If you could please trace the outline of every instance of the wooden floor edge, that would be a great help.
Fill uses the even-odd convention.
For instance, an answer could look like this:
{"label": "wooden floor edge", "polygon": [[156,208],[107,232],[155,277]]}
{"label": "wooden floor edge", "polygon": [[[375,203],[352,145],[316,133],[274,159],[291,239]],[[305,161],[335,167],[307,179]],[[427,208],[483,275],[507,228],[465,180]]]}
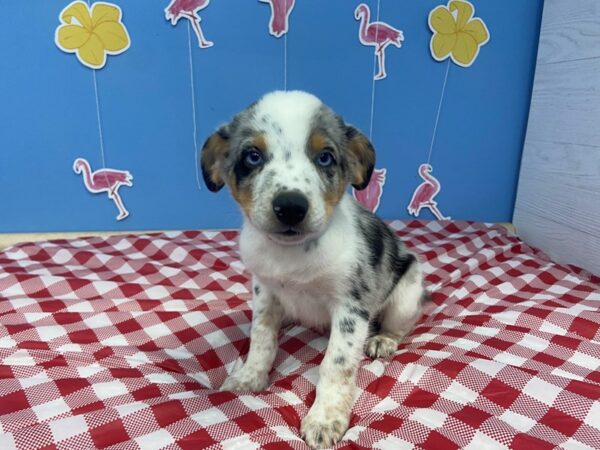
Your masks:
{"label": "wooden floor edge", "polygon": [[502,223],[498,223],[498,225],[502,226],[507,229],[510,233],[516,235],[517,233],[516,226],[515,228],[514,224],[507,222],[500,222]]}
{"label": "wooden floor edge", "polygon": [[35,233],[0,233],[0,250],[19,243],[51,240],[56,239],[70,239],[88,237],[110,236],[115,235],[138,234],[143,234],[161,232],[160,230],[154,230],[132,231],[129,230],[125,231],[97,231],[75,232],[57,232]]}
{"label": "wooden floor edge", "polygon": [[[98,231],[76,232],[61,232],[39,233],[0,233],[0,250],[15,244],[25,242],[31,242],[58,239],[68,239],[86,237],[109,236],[113,235],[134,234],[143,234],[160,232],[163,230],[144,230],[142,231]],[[506,228],[511,234],[516,234],[516,230],[513,224],[509,223],[497,223]]]}

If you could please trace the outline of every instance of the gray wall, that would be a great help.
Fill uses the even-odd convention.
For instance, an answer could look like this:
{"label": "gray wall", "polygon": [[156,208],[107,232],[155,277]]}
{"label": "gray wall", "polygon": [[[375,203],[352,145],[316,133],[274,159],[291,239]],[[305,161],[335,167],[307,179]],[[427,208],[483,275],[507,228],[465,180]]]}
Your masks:
{"label": "gray wall", "polygon": [[575,264],[600,275],[600,0],[545,0],[537,65],[529,120],[513,221],[521,237],[527,242],[542,249],[558,262]]}

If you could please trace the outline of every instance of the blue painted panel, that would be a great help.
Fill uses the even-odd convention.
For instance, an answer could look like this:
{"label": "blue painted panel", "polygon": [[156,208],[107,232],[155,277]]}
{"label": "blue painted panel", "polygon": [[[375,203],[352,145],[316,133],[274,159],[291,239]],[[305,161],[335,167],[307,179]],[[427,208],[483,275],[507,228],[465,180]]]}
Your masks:
{"label": "blue painted panel", "polygon": [[[86,192],[81,177],[71,170],[75,157],[86,157],[94,169],[102,167],[91,70],[78,63],[74,55],[62,53],[53,43],[59,13],[69,2],[52,0],[4,0],[3,9],[8,20],[0,30],[0,147],[0,188],[3,200],[0,212],[0,232],[72,230],[161,229],[233,227],[241,223],[238,209],[225,190],[216,195],[197,187],[192,132],[191,93],[186,20],[173,27],[164,18],[165,2],[119,1],[132,42],[130,50],[109,60],[97,74],[107,167],[130,170],[134,177],[134,186],[119,190],[131,216],[116,223],[117,208],[106,195]],[[451,65],[432,160],[435,175],[444,185],[437,199],[442,210],[454,218],[484,221],[511,221],[537,46],[542,0],[507,0],[503,2],[474,1],[477,15],[486,21],[492,37],[470,69]],[[433,0],[407,1],[381,0],[381,19],[404,31],[405,41],[401,49],[387,47],[387,79],[376,82],[373,140],[378,153],[378,166],[387,168],[388,176],[379,213],[386,218],[408,218],[406,207],[419,180],[416,169],[427,157],[446,67],[429,56],[428,11],[442,2]],[[198,134],[200,144],[213,129],[267,91],[283,88],[283,41],[268,34],[269,5],[251,0],[214,1],[200,13],[205,36],[216,44],[210,49],[193,48]],[[337,0],[298,0],[291,16],[288,37],[288,88],[312,91],[362,130],[369,130],[374,48],[360,45],[354,10],[359,1]],[[373,13],[377,2],[368,1]],[[424,211],[422,218],[434,217]]]}

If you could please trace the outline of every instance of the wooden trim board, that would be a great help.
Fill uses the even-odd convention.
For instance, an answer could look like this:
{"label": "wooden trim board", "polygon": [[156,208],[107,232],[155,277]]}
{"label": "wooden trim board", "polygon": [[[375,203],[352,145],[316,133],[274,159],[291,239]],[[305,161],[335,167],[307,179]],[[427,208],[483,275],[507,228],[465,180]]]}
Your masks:
{"label": "wooden trim board", "polygon": [[12,245],[24,242],[32,242],[59,239],[72,239],[84,237],[91,237],[134,234],[143,234],[160,232],[161,231],[150,230],[145,231],[100,231],[78,232],[62,232],[40,233],[0,233],[0,250]]}
{"label": "wooden trim board", "polygon": [[[71,239],[85,237],[110,236],[113,235],[138,234],[144,234],[162,232],[161,230],[147,230],[143,231],[109,231],[69,232],[37,233],[0,233],[0,250],[13,245],[24,242],[31,242],[56,239]],[[515,227],[510,223],[498,223],[503,226],[512,234],[516,234]]]}

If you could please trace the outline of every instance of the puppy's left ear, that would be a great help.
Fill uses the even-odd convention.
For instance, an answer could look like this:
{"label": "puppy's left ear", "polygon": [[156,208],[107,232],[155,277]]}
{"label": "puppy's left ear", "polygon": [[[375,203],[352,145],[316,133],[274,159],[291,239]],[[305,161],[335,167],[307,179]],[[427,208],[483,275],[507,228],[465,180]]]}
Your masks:
{"label": "puppy's left ear", "polygon": [[208,189],[212,192],[218,192],[225,184],[223,179],[222,172],[223,163],[228,151],[229,145],[229,134],[228,126],[223,126],[210,136],[204,143],[201,154],[201,166],[203,178]]}
{"label": "puppy's left ear", "polygon": [[370,141],[365,135],[355,128],[351,126],[345,126],[345,134],[347,141],[349,167],[351,184],[357,190],[362,190],[366,188],[369,183],[375,164],[375,151]]}

